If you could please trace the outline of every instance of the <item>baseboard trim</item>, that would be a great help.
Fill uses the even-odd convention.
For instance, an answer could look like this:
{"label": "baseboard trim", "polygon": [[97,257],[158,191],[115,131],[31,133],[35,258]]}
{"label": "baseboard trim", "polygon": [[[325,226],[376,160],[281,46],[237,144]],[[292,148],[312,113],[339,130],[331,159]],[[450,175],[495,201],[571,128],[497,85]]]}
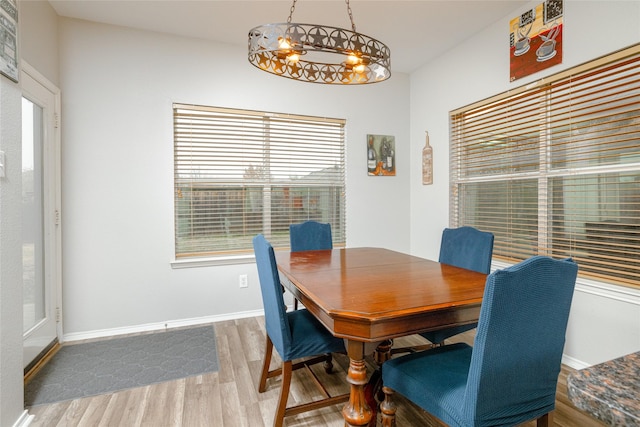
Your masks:
{"label": "baseboard trim", "polygon": [[562,359],[562,364],[563,364],[577,370],[580,370],[591,366],[591,365],[571,357],[563,354]]}
{"label": "baseboard trim", "polygon": [[[231,320],[265,315],[263,310],[248,311],[226,314],[162,322],[127,327],[106,329],[76,333],[64,334],[64,342],[69,342],[112,337],[122,335],[156,331],[174,328],[193,326]],[[590,366],[590,365],[563,354],[562,363],[572,368],[579,370]]]}
{"label": "baseboard trim", "polygon": [[13,427],[25,427],[29,426],[35,417],[34,415],[29,414],[27,410],[26,410],[22,412],[20,416],[13,425]]}
{"label": "baseboard trim", "polygon": [[176,320],[123,327],[98,330],[74,333],[67,333],[63,335],[63,342],[72,342],[100,338],[104,338],[144,332],[150,332],[182,327],[198,325],[257,316],[264,315],[264,310],[256,310],[219,315],[207,316],[195,318]]}

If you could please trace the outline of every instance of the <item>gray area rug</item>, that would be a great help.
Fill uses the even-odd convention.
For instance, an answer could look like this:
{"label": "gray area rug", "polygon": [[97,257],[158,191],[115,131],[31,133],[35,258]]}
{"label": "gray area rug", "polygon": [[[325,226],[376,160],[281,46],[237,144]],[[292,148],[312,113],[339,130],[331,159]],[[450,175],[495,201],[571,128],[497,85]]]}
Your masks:
{"label": "gray area rug", "polygon": [[94,342],[63,346],[25,387],[25,405],[32,406],[86,397],[188,377],[219,370],[214,327],[210,326],[167,331],[128,337],[111,339]]}

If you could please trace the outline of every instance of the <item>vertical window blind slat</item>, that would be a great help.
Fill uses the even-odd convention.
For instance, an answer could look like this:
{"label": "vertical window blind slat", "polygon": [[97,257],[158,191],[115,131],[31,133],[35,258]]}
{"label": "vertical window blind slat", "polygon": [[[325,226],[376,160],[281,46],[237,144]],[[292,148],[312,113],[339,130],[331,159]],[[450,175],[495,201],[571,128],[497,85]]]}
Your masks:
{"label": "vertical window blind slat", "polygon": [[344,120],[180,104],[174,104],[174,149],[175,227],[176,257],[208,256],[252,251],[252,238],[259,233],[265,234],[275,247],[287,247],[289,243],[289,224],[310,219],[331,223],[334,246],[344,245],[346,236],[345,159]]}
{"label": "vertical window blind slat", "polygon": [[640,44],[625,51],[576,67],[576,72],[567,71],[545,78],[545,85],[531,90],[519,89],[455,111],[450,116],[450,210],[451,226],[469,225],[495,234],[494,258],[516,262],[537,254],[573,258],[579,263],[581,275],[612,283],[640,288],[640,186]]}

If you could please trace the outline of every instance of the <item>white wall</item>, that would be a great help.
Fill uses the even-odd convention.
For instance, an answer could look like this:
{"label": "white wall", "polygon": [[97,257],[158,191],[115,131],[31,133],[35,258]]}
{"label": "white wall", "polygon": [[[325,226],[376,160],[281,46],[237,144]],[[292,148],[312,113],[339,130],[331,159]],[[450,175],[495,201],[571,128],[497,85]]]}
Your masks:
{"label": "white wall", "polygon": [[5,155],[5,176],[0,178],[0,403],[0,426],[12,426],[23,412],[22,335],[23,320],[22,313],[22,261],[21,206],[22,202],[21,183],[22,178],[21,163],[21,93],[18,85],[3,76],[0,79],[0,149]]}
{"label": "white wall", "polygon": [[[5,155],[5,177],[0,178],[0,426],[10,426],[27,425],[30,417],[24,409],[23,392],[23,322],[21,210],[22,198],[22,179],[21,166],[22,162],[21,141],[21,86],[0,75],[0,149]],[[53,81],[57,81],[58,60],[57,55],[57,17],[47,1],[19,1],[18,37],[18,56],[40,66],[40,72]]]}
{"label": "white wall", "polygon": [[[509,21],[518,14],[541,3],[537,0],[511,16],[506,16],[446,54],[426,65],[411,75],[411,210],[411,253],[431,258],[438,257],[440,231],[448,225],[448,154],[449,138],[448,115],[449,111],[526,84],[565,69],[640,42],[640,1],[565,1],[562,64],[510,83],[509,78],[509,50],[508,39]],[[627,288],[607,287],[603,288],[579,284],[573,303],[565,350],[565,361],[579,367],[600,362],[632,352],[640,350],[640,293]],[[420,152],[424,146],[424,130],[429,130],[431,144],[434,151],[434,185],[422,187]]]}
{"label": "white wall", "polygon": [[[175,322],[262,310],[255,264],[177,269],[170,268],[173,257],[173,181],[172,102],[189,103],[343,118],[347,119],[347,245],[352,246],[383,246],[405,252],[409,250],[409,75],[395,74],[388,82],[362,87],[332,87],[292,81],[260,72],[247,62],[245,46],[233,46],[62,18],[60,22],[60,75],[62,95],[63,295],[65,337],[73,339],[87,334]],[[368,177],[366,171],[366,133],[396,135],[397,177]],[[238,274],[249,274],[249,289],[238,289]]]}
{"label": "white wall", "polygon": [[21,32],[20,45],[20,56],[55,85],[59,87],[58,40],[58,16],[48,1],[40,0],[20,1],[20,14],[19,19]]}

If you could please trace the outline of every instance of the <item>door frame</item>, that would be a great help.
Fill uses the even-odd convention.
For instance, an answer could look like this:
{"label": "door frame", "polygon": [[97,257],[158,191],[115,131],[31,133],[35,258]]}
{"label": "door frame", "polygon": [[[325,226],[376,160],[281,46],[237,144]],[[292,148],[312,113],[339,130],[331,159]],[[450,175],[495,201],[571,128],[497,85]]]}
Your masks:
{"label": "door frame", "polygon": [[[62,300],[62,240],[61,207],[61,188],[60,115],[61,99],[60,90],[51,82],[23,59],[21,65],[22,76],[21,83],[22,96],[32,101],[37,100],[36,91],[44,89],[53,95],[53,105],[43,109],[45,126],[45,139],[50,145],[43,147],[43,181],[48,184],[43,188],[44,200],[43,208],[45,249],[45,297],[47,301],[45,316],[55,321],[55,334],[58,342],[63,343]],[[31,360],[25,360],[26,354],[23,358],[24,367],[29,366],[35,360],[42,356],[42,353],[28,356]],[[29,77],[41,88],[30,87]]]}

